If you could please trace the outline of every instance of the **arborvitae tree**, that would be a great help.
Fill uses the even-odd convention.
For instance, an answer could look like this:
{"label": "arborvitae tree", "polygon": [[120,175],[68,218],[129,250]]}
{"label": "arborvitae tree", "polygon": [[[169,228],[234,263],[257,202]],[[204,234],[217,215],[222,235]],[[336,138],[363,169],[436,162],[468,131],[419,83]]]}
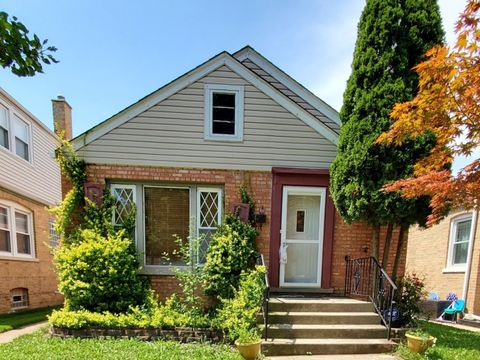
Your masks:
{"label": "arborvitae tree", "polygon": [[[443,43],[444,36],[438,4],[436,0],[367,0],[358,25],[358,34],[352,66],[352,71],[345,90],[343,106],[340,113],[342,123],[337,156],[331,167],[331,191],[337,210],[347,222],[364,221],[375,228],[372,244],[372,255],[378,258],[380,225],[389,225],[386,242],[388,247],[390,242],[392,225],[400,225],[402,241],[410,223],[424,223],[429,211],[429,198],[406,199],[401,197],[399,193],[388,193],[381,190],[383,186],[392,181],[411,176],[415,162],[429,151],[434,142],[433,135],[405,143],[401,148],[374,143],[378,136],[389,129],[391,122],[390,113],[396,103],[412,99],[417,89],[418,75],[411,69],[422,60],[425,52],[435,45]],[[402,245],[399,238],[399,253]]]}

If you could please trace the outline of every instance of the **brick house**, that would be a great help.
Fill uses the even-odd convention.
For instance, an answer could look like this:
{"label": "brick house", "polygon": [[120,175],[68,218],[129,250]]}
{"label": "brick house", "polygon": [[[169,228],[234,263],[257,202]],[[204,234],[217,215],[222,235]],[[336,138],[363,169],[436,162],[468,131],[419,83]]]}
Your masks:
{"label": "brick house", "polygon": [[406,266],[407,272],[417,274],[425,278],[427,292],[436,292],[441,300],[445,300],[448,293],[453,292],[461,299],[465,299],[467,312],[480,316],[480,222],[476,211],[465,211],[457,209],[438,224],[426,229],[412,228],[409,233],[409,242],[407,250]]}
{"label": "brick house", "polygon": [[0,267],[0,314],[22,309],[43,307],[59,304],[64,300],[57,290],[57,282],[52,262],[51,246],[55,246],[58,240],[53,230],[53,221],[46,208],[57,204],[61,199],[60,172],[54,158],[54,151],[57,145],[57,138],[55,134],[0,87]]}
{"label": "brick house", "polygon": [[[114,221],[121,221],[127,206],[134,203],[137,209],[136,244],[141,255],[142,272],[150,276],[151,284],[161,297],[166,297],[177,289],[169,264],[161,257],[165,252],[170,253],[175,247],[173,233],[185,239],[191,233],[205,235],[204,251],[208,245],[208,239],[221,221],[223,214],[239,201],[238,187],[247,183],[256,202],[257,211],[266,215],[266,222],[259,225],[258,248],[266,259],[271,286],[276,288],[313,289],[329,292],[342,292],[345,279],[345,257],[364,257],[370,253],[371,229],[363,224],[346,225],[336,212],[329,194],[329,166],[335,157],[340,126],[339,113],[250,47],[246,47],[233,54],[222,52],[72,140],[74,147],[86,162],[88,182],[95,185],[108,186],[118,203]],[[396,248],[395,240],[391,247],[392,255]],[[404,259],[399,274],[403,273]],[[72,127],[66,120],[63,125]]]}

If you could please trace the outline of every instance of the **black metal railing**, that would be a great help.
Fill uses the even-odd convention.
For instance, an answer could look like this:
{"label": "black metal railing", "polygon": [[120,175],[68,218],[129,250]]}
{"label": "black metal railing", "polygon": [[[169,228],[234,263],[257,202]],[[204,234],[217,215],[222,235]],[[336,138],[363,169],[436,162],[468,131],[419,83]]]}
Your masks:
{"label": "black metal railing", "polygon": [[345,296],[358,297],[368,297],[373,304],[376,312],[379,314],[383,323],[388,329],[387,336],[390,340],[393,310],[395,302],[395,294],[397,287],[393,281],[386,272],[380,265],[375,257],[370,257],[355,259],[351,259],[347,257],[346,262],[345,291]]}
{"label": "black metal railing", "polygon": [[[263,316],[264,324],[264,335],[266,341],[268,338],[268,322],[269,304],[270,290],[268,276],[268,272],[265,272],[264,282],[265,288],[263,296],[262,305],[261,307]],[[260,254],[257,258],[257,262],[256,260],[257,265],[260,265],[265,267],[266,268],[263,254]]]}

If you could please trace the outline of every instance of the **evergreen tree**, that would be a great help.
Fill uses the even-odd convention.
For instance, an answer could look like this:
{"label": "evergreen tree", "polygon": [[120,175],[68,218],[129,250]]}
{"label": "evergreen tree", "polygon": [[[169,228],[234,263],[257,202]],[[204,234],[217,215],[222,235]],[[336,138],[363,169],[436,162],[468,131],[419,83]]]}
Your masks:
{"label": "evergreen tree", "polygon": [[412,175],[415,162],[429,151],[434,142],[433,135],[427,135],[414,141],[407,142],[401,148],[374,143],[378,136],[388,130],[392,121],[390,117],[394,104],[412,99],[417,89],[418,75],[411,69],[422,60],[425,52],[435,45],[443,43],[444,36],[437,0],[367,0],[358,25],[358,33],[351,73],[344,95],[344,100],[340,115],[342,123],[337,156],[331,167],[331,191],[334,202],[338,211],[347,222],[363,221],[375,228],[372,244],[372,255],[378,257],[378,240],[380,226],[389,224],[390,231],[394,225],[401,225],[402,240],[409,225],[415,223],[424,223],[429,212],[429,198],[404,199],[397,193],[388,193],[381,190],[387,183]]}

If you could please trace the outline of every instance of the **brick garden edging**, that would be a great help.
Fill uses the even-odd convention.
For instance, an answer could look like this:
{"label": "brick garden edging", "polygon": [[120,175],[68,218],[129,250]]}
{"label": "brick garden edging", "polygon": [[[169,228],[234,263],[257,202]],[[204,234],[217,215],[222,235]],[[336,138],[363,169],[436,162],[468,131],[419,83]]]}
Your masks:
{"label": "brick garden edging", "polygon": [[178,327],[171,329],[141,328],[143,329],[133,328],[115,329],[95,328],[73,329],[69,329],[50,326],[49,332],[51,336],[65,339],[70,338],[103,338],[108,337],[125,339],[130,338],[134,338],[145,341],[164,340],[171,340],[178,341],[182,343],[195,342],[202,342],[207,341],[216,343],[223,341],[223,333],[219,330],[211,328],[198,328]]}

